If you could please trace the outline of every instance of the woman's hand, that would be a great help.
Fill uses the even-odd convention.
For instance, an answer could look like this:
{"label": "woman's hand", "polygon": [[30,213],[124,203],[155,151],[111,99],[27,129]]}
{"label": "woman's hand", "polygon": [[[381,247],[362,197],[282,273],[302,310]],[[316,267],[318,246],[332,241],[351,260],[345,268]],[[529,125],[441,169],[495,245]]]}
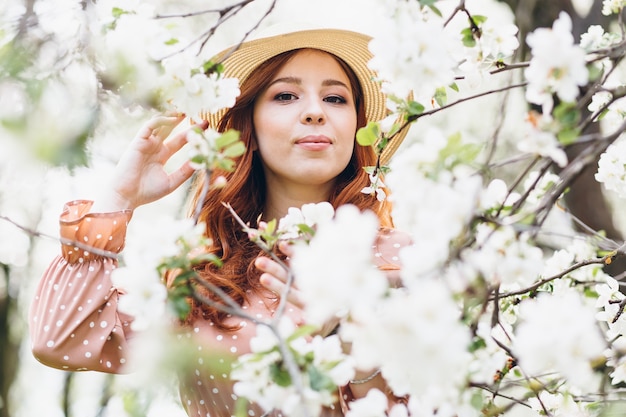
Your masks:
{"label": "woman's hand", "polygon": [[[289,272],[280,264],[268,257],[263,256],[256,259],[255,266],[264,273],[260,277],[260,283],[269,290],[278,295],[283,296],[287,288],[287,284],[289,277]],[[304,309],[304,302],[301,293],[296,286],[292,283],[287,294],[287,301],[300,309]],[[339,323],[339,318],[334,317],[326,321],[316,333],[324,337],[327,336],[336,329]],[[290,244],[286,242],[279,242],[279,249],[288,257],[293,256],[293,250]]]}
{"label": "woman's hand", "polygon": [[[286,290],[289,277],[289,272],[280,264],[269,257],[261,256],[255,260],[255,265],[259,270],[263,272],[260,278],[260,283],[269,290],[278,295],[283,296]],[[304,307],[301,295],[298,289],[292,283],[287,294],[287,300],[292,304],[300,309]],[[282,252],[288,257],[293,256],[293,250],[287,242],[280,242],[278,248]]]}
{"label": "woman's hand", "polygon": [[[109,196],[103,200],[97,202],[97,211],[114,211],[126,209],[134,209],[140,206],[157,200],[169,194],[190,178],[194,171],[187,161],[171,173],[165,170],[165,165],[169,159],[187,143],[187,130],[170,137],[171,132],[186,117],[182,115],[161,115],[154,117],[144,124],[121,157],[115,170]],[[206,121],[199,127],[206,128]]]}

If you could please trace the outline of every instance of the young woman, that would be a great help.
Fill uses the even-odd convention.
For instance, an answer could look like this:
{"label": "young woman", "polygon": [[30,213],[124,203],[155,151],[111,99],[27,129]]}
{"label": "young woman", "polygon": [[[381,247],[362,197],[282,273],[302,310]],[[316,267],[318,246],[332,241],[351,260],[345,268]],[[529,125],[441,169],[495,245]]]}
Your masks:
{"label": "young woman", "polygon": [[[290,207],[300,207],[306,203],[329,201],[334,207],[349,203],[378,214],[382,228],[372,254],[380,269],[397,270],[397,250],[408,242],[405,236],[392,231],[389,205],[361,192],[370,179],[362,167],[376,164],[374,149],[356,145],[355,133],[370,120],[380,120],[386,115],[384,97],[367,66],[369,37],[356,33],[336,30],[316,30],[291,33],[244,43],[236,52],[226,51],[217,58],[223,57],[227,75],[241,79],[241,94],[233,108],[218,116],[208,115],[202,127],[212,124],[220,130],[238,129],[247,149],[233,173],[214,173],[227,177],[226,187],[212,189],[201,202],[203,176],[197,177],[192,206],[202,205],[200,220],[206,222],[206,234],[214,242],[207,250],[224,260],[222,268],[206,264],[197,270],[203,279],[221,288],[253,317],[270,317],[286,281],[286,272],[251,243],[222,202],[228,202],[243,220],[253,225],[259,220],[281,219]],[[126,364],[132,319],[116,310],[121,294],[111,283],[110,274],[117,264],[113,260],[84,251],[71,243],[62,245],[62,254],[52,262],[40,283],[29,315],[34,355],[43,363],[60,369],[121,372]],[[68,203],[60,217],[61,235],[65,242],[80,242],[102,250],[117,252],[123,250],[126,227],[136,207],[160,199],[184,183],[194,172],[188,164],[169,174],[163,166],[186,142],[186,132],[169,137],[184,116],[160,116],[148,121],[131,143],[118,164],[109,197],[97,202],[75,201]],[[249,339],[256,334],[255,323],[225,314],[204,304],[192,301],[192,312],[183,325],[198,349],[197,365],[181,378],[181,400],[190,416],[232,416],[236,398],[224,364],[233,356],[249,352]],[[370,388],[385,386],[380,375],[360,372],[352,383],[342,391],[344,403],[365,394]],[[296,289],[288,313],[298,323],[302,323]],[[344,415],[338,404],[323,412],[327,416]],[[260,416],[264,413],[253,404],[247,414]],[[213,359],[205,362],[205,354]]]}

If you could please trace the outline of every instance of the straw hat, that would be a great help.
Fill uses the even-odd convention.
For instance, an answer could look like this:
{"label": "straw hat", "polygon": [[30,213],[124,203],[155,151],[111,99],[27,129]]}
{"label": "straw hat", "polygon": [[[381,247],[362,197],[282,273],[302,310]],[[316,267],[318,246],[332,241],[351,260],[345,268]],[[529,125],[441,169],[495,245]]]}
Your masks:
{"label": "straw hat", "polygon": [[[380,85],[376,80],[376,74],[368,68],[367,63],[373,57],[367,46],[372,37],[352,31],[337,29],[313,29],[289,32],[244,42],[237,50],[227,49],[216,55],[212,60],[224,64],[224,76],[238,78],[242,84],[253,70],[266,60],[287,51],[304,48],[311,48],[321,50],[332,54],[344,60],[358,77],[364,96],[365,112],[367,121],[380,121],[388,115],[385,96],[380,89]],[[388,143],[381,156],[381,163],[386,164],[403,140],[407,129],[404,129]],[[212,114],[206,113],[201,116],[208,121],[211,126],[216,126],[226,110]]]}

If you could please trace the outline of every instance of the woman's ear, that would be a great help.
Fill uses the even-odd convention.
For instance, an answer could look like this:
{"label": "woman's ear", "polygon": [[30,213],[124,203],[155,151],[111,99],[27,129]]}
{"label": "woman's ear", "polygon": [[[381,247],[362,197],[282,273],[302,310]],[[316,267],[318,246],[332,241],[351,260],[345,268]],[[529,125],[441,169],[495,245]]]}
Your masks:
{"label": "woman's ear", "polygon": [[258,146],[257,141],[255,135],[252,135],[251,137],[250,146],[250,150],[252,151],[256,151],[258,150]]}

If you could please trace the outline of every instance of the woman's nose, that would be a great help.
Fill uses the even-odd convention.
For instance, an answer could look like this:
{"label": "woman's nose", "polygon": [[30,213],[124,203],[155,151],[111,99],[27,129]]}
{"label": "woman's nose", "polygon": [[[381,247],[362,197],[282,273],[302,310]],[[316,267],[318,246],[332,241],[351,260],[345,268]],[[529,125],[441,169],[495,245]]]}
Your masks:
{"label": "woman's nose", "polygon": [[309,100],[306,104],[306,106],[302,114],[302,123],[307,124],[323,124],[325,121],[325,115],[320,103],[316,100]]}

